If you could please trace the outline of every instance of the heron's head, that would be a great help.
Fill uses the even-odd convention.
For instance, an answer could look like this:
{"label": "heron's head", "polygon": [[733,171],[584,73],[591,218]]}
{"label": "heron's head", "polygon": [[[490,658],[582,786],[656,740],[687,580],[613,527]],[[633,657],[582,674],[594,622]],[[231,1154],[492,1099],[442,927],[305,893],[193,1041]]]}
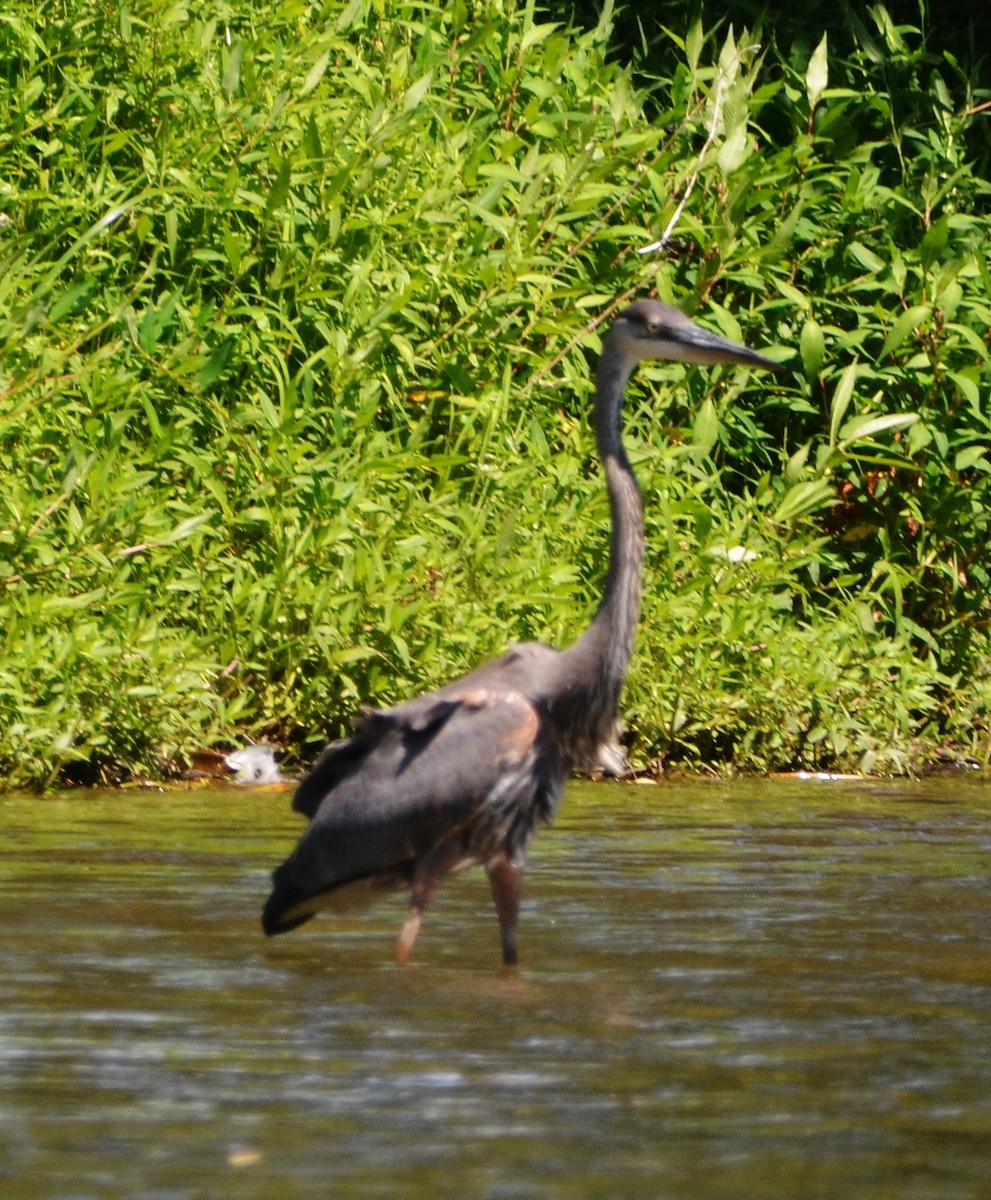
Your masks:
{"label": "heron's head", "polygon": [[654,300],[644,299],[635,302],[615,318],[610,335],[617,343],[623,355],[636,361],[651,359],[665,359],[673,361],[709,365],[727,363],[778,369],[778,364],[756,352],[713,333],[694,323],[679,310]]}

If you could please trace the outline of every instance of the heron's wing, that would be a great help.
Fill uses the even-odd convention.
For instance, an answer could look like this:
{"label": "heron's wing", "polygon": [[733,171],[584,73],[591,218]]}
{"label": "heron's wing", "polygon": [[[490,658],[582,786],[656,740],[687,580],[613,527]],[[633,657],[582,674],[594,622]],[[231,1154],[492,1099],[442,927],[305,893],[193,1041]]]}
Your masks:
{"label": "heron's wing", "polygon": [[352,737],[329,747],[300,788],[294,806],[311,817],[311,825],[285,868],[295,859],[297,870],[319,882],[319,891],[410,863],[449,838],[464,837],[467,853],[484,857],[484,845],[507,840],[522,847],[536,822],[551,817],[559,774],[544,760],[539,713],[525,696],[516,691],[466,685],[365,716]]}
{"label": "heron's wing", "polygon": [[307,777],[301,783],[293,799],[293,809],[312,819],[324,798],[340,784],[361,770],[363,764],[380,746],[391,730],[407,728],[411,734],[426,734],[443,724],[459,705],[459,701],[443,699],[438,696],[428,696],[385,710],[366,709],[356,723],[352,736],[334,742],[327,746]]}

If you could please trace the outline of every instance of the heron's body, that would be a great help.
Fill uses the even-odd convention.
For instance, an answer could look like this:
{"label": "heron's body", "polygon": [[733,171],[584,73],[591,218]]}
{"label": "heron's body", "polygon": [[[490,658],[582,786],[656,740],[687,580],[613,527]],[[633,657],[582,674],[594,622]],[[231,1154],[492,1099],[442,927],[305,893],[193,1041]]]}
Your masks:
{"label": "heron's body", "polygon": [[311,821],[292,855],[274,872],[273,889],[262,918],[266,933],[290,930],[324,908],[340,908],[395,886],[412,889],[412,901],[396,954],[401,961],[408,959],[425,908],[445,876],[467,865],[483,864],[488,872],[500,923],[504,962],[516,962],[516,922],[526,845],[538,826],[551,821],[569,773],[591,766],[613,740],[620,693],[631,657],[639,613],[643,552],[642,509],[638,487],[621,442],[621,403],[625,383],[638,361],[650,357],[774,366],[763,357],[698,328],[681,313],[652,301],[640,301],[618,317],[606,338],[598,371],[594,424],[611,504],[612,534],[609,571],[602,603],[588,631],[564,652],[528,642],[440,690],[388,709],[364,714],[351,737],[330,745],[299,788],[293,806]]}

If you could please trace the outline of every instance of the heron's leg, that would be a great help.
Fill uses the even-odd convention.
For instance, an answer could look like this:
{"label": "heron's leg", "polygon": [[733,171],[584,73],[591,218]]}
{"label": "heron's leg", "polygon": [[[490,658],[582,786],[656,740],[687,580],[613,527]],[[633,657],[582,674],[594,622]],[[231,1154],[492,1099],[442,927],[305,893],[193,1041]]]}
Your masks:
{"label": "heron's leg", "polygon": [[518,912],[522,892],[523,866],[503,853],[486,862],[486,867],[500,925],[503,959],[505,966],[515,966],[518,960],[516,935]]}
{"label": "heron's leg", "polygon": [[422,857],[416,864],[409,910],[398,940],[396,951],[396,962],[404,965],[409,962],[414,944],[422,922],[423,914],[445,877],[469,861],[455,841],[442,844]]}

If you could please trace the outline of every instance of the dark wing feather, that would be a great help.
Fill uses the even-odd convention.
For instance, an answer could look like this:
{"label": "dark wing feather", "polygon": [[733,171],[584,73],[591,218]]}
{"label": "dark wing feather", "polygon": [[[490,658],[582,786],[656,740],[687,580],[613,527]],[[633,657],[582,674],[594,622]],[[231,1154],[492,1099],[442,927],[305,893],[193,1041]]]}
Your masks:
{"label": "dark wing feather", "polygon": [[266,910],[266,929],[289,928],[278,920],[282,914],[297,912],[296,924],[321,906],[306,902],[348,884],[370,879],[408,880],[417,859],[441,843],[458,837],[466,858],[483,861],[502,849],[519,854],[537,822],[551,818],[561,784],[559,764],[542,737],[540,718],[534,706],[520,692],[463,686],[365,716],[352,737],[329,747],[300,788],[294,807],[311,816],[311,824],[289,859],[274,873],[275,888]]}
{"label": "dark wing feather", "polygon": [[458,706],[459,701],[431,696],[386,710],[366,710],[356,725],[351,737],[334,742],[327,746],[307,777],[301,782],[293,799],[293,809],[312,819],[324,798],[362,766],[392,729],[405,724],[411,733],[427,734],[444,722]]}

